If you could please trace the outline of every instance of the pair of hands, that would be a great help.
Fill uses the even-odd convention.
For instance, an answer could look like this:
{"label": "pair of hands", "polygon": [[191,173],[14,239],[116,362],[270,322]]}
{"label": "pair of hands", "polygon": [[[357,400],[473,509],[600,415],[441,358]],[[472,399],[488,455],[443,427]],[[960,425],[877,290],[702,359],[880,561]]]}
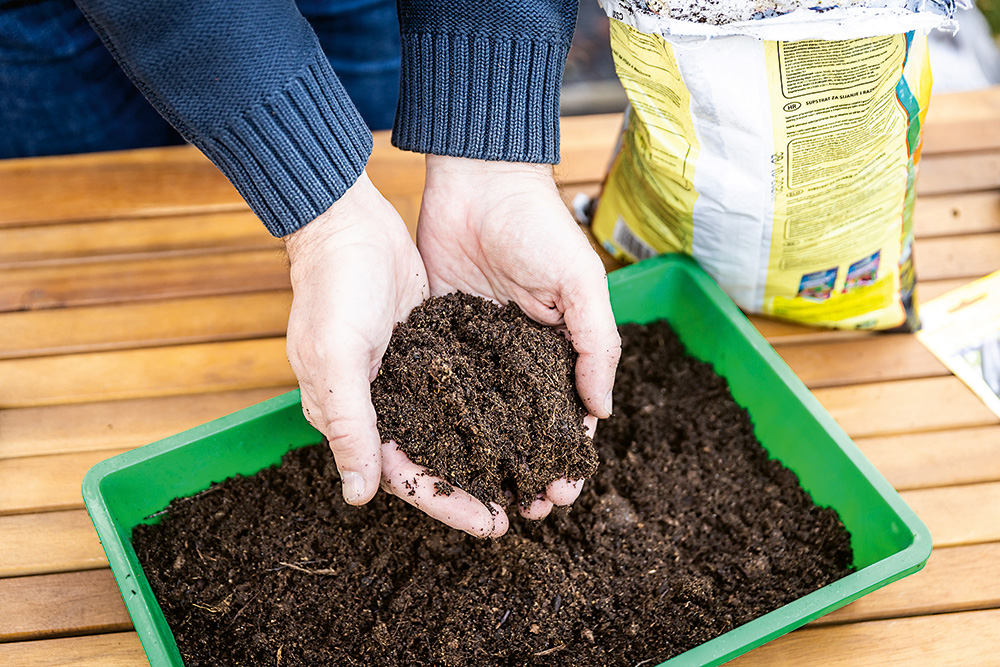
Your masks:
{"label": "pair of hands", "polygon": [[[549,165],[493,162],[429,155],[415,247],[402,220],[365,174],[330,209],[286,239],[294,296],[287,333],[288,358],[300,384],[304,412],[310,423],[327,436],[341,474],[345,500],[354,505],[366,504],[381,487],[448,525],[480,537],[501,536],[510,524],[503,507],[489,508],[460,489],[448,496],[434,495],[435,478],[427,476],[392,443],[381,443],[369,392],[396,323],[429,296],[461,291],[503,302],[515,301],[532,319],[549,326],[565,327],[579,356],[576,367],[577,390],[590,414],[586,421],[590,430],[611,413],[611,391],[621,345],[611,310],[604,267],[560,199]],[[568,505],[578,497],[582,482],[555,481],[522,514],[530,518],[544,518],[554,505]],[[414,496],[402,483],[417,480]]]}

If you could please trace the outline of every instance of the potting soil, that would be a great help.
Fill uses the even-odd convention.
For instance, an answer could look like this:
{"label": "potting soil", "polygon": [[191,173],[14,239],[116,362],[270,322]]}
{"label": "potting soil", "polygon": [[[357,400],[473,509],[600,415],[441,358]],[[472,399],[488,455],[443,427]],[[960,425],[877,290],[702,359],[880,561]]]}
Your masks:
{"label": "potting soil", "polygon": [[815,507],[793,473],[769,458],[756,441],[747,413],[733,402],[723,381],[705,364],[688,357],[667,324],[622,327],[624,350],[615,391],[616,415],[599,427],[596,442],[602,464],[574,506],[537,523],[513,517],[509,534],[487,542],[443,526],[397,499],[382,493],[361,509],[343,504],[335,463],[326,446],[307,447],[290,452],[281,466],[228,480],[190,499],[174,500],[161,524],[136,527],[133,543],[188,666],[354,665],[611,666],[653,665],[838,579],[851,571],[850,538],[833,510]]}
{"label": "potting soil", "polygon": [[476,296],[455,293],[427,300],[411,312],[406,322],[396,326],[371,391],[382,441],[393,440],[414,461],[486,503],[506,504],[505,491],[527,506],[552,481],[564,477],[575,480],[590,477],[598,467],[597,453],[583,423],[587,413],[576,391],[574,369],[577,356],[568,339],[558,331],[532,321],[513,303],[503,307]]}

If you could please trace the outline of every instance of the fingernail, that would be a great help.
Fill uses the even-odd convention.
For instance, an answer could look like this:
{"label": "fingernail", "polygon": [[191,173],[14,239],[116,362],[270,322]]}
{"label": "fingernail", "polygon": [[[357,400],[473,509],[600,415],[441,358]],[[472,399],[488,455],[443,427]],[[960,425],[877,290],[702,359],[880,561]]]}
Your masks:
{"label": "fingernail", "polygon": [[365,495],[365,482],[362,475],[356,472],[350,471],[341,472],[343,492],[344,497],[347,503],[352,504],[357,504]]}
{"label": "fingernail", "polygon": [[613,403],[612,391],[609,391],[606,395],[604,402],[604,407],[609,417],[612,413]]}

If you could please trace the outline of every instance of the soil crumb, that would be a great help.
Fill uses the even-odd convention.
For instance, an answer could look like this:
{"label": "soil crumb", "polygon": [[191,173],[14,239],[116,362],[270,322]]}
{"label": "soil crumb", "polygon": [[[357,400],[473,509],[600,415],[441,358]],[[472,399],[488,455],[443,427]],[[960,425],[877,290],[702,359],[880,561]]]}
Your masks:
{"label": "soil crumb", "polygon": [[591,477],[597,469],[597,454],[582,422],[587,413],[576,391],[574,370],[577,356],[570,342],[558,331],[534,322],[512,303],[502,307],[484,299],[459,292],[430,299],[413,310],[406,322],[396,327],[371,392],[383,441],[394,440],[410,459],[482,501],[506,505],[505,490],[526,506],[552,481],[564,477],[574,480]]}
{"label": "soil crumb", "polygon": [[360,509],[344,505],[334,462],[327,446],[309,446],[289,452],[281,466],[229,480],[192,499],[174,501],[162,523],[135,528],[133,543],[188,666],[423,665],[465,666],[577,665],[584,667],[654,665],[834,581],[852,571],[851,539],[834,511],[817,507],[800,487],[796,475],[771,459],[755,440],[749,417],[730,398],[726,384],[707,365],[688,357],[665,323],[624,327],[615,416],[599,427],[596,440],[603,465],[570,511],[559,510],[543,522],[513,519],[507,536],[486,542],[447,528],[386,493]]}

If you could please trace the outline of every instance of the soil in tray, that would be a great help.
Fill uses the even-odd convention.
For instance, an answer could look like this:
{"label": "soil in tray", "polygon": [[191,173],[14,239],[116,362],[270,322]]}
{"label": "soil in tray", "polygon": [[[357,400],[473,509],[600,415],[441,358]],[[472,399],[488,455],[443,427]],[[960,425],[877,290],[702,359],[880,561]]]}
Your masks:
{"label": "soil in tray", "polygon": [[514,518],[507,536],[484,542],[437,523],[385,493],[361,509],[342,503],[335,465],[325,446],[306,447],[289,453],[281,466],[227,481],[191,499],[174,500],[163,522],[134,529],[134,545],[188,665],[572,665],[590,666],[655,664],[845,576],[853,559],[848,535],[833,510],[816,507],[799,486],[795,475],[768,457],[755,440],[748,415],[731,400],[726,385],[709,367],[688,357],[666,324],[622,327],[624,352],[616,387],[616,415],[598,428],[599,469],[574,506],[537,523]]}

